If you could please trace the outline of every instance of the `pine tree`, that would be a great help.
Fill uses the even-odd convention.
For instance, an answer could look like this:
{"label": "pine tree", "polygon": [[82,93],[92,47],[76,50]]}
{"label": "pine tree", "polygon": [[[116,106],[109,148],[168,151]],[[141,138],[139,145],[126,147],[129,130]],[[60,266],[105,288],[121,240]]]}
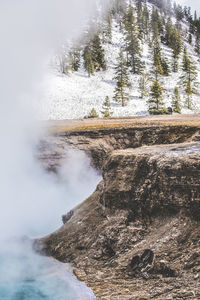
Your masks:
{"label": "pine tree", "polygon": [[177,72],[178,70],[178,62],[179,56],[181,52],[182,48],[182,40],[180,32],[177,27],[172,25],[171,22],[172,21],[168,21],[166,25],[165,41],[166,45],[170,47],[173,51],[173,55],[172,68],[173,72]]}
{"label": "pine tree", "polygon": [[173,33],[171,39],[171,47],[173,50],[173,64],[172,62],[173,70],[174,72],[178,72],[178,62],[179,56],[181,52],[182,48],[182,40],[181,35],[179,30],[175,27],[173,31]]}
{"label": "pine tree", "polygon": [[185,91],[187,96],[186,99],[185,103],[188,109],[192,109],[193,104],[192,103],[192,96],[194,92],[191,85],[191,82],[188,78],[186,85]]}
{"label": "pine tree", "polygon": [[143,98],[148,95],[149,91],[148,85],[149,81],[149,77],[147,73],[142,73],[140,77],[139,82],[140,98],[144,99]]}
{"label": "pine tree", "polygon": [[163,72],[164,77],[165,76],[169,76],[170,70],[169,63],[167,58],[163,57],[161,60],[161,64]]}
{"label": "pine tree", "polygon": [[80,67],[80,50],[78,49],[76,49],[74,50],[69,53],[70,57],[70,63],[72,72],[78,71]]}
{"label": "pine tree", "polygon": [[191,46],[192,42],[192,34],[190,32],[188,38],[188,42]]}
{"label": "pine tree", "polygon": [[181,5],[178,5],[176,8],[175,12],[177,21],[182,21],[182,20],[184,17],[184,12]]}
{"label": "pine tree", "polygon": [[159,75],[163,75],[162,58],[161,54],[161,50],[160,43],[158,39],[155,39],[153,45],[153,68],[152,72],[154,75],[156,80],[157,80]]}
{"label": "pine tree", "polygon": [[182,70],[185,72],[187,72],[189,68],[190,62],[190,60],[188,54],[187,49],[185,46],[183,55]]}
{"label": "pine tree", "polygon": [[170,19],[169,19],[167,23],[166,22],[165,31],[165,41],[166,45],[171,47],[172,45],[172,39],[171,41],[173,32],[173,26]]}
{"label": "pine tree", "polygon": [[125,15],[124,19],[125,37],[125,42],[126,44],[125,49],[127,53],[127,62],[130,67],[133,74],[141,74],[142,71],[144,66],[141,59],[141,50],[139,38],[139,33],[138,28],[135,17],[135,13],[134,8],[130,5],[126,14]]}
{"label": "pine tree", "polygon": [[105,41],[108,43],[111,43],[112,41],[112,16],[111,12],[108,12],[107,16],[106,17],[106,24],[104,32],[105,37]]}
{"label": "pine tree", "polygon": [[118,62],[115,68],[115,75],[114,79],[116,82],[116,86],[113,99],[117,102],[121,103],[122,106],[125,106],[126,102],[129,100],[129,96],[127,92],[127,88],[128,88],[130,84],[128,72],[128,69],[126,65],[126,62],[124,58],[123,53],[124,52],[120,51]]}
{"label": "pine tree", "polygon": [[94,74],[94,66],[92,58],[91,49],[90,51],[90,46],[88,45],[86,46],[85,46],[83,54],[84,62],[84,67],[87,72],[89,77]]}
{"label": "pine tree", "polygon": [[195,9],[194,16],[194,21],[197,21],[197,11]]}
{"label": "pine tree", "polygon": [[163,20],[160,16],[159,12],[158,11],[158,10],[153,7],[152,13],[151,16],[151,26],[153,35],[152,38],[154,40],[155,35],[159,35],[163,34],[164,31]]}
{"label": "pine tree", "polygon": [[196,34],[195,47],[195,51],[199,57],[200,55],[200,33],[198,33]]}
{"label": "pine tree", "polygon": [[105,101],[103,104],[102,108],[102,112],[101,112],[103,115],[103,117],[108,118],[112,116],[113,112],[111,110],[110,101],[108,96],[106,96]]}
{"label": "pine tree", "polygon": [[160,42],[160,34],[161,34],[159,30],[160,18],[158,11],[153,8],[151,19],[152,31],[152,44],[150,48],[151,48],[153,59],[152,57],[153,63],[153,68],[151,72],[154,76],[155,80],[158,80],[159,75],[163,75],[162,58]]}
{"label": "pine tree", "polygon": [[187,21],[190,21],[192,16],[191,15],[191,8],[186,6],[185,5],[183,12],[185,17]]}
{"label": "pine tree", "polygon": [[98,34],[97,34],[93,37],[92,42],[92,48],[91,53],[94,66],[94,68],[96,71],[100,71],[101,69],[105,71],[106,69],[106,64],[105,60],[103,47],[102,47],[100,38]]}
{"label": "pine tree", "polygon": [[164,114],[166,113],[166,109],[164,108],[163,97],[163,90],[158,80],[155,80],[153,83],[152,88],[151,86],[150,99],[148,100],[149,112],[151,114]]}
{"label": "pine tree", "polygon": [[195,33],[195,29],[194,22],[192,17],[192,15],[188,21],[190,23],[189,30],[190,34],[194,34]]}
{"label": "pine tree", "polygon": [[144,35],[144,22],[143,9],[141,0],[136,0],[136,4],[137,18],[137,22],[139,33],[139,38],[142,39],[143,39]]}
{"label": "pine tree", "polygon": [[143,7],[143,11],[144,25],[144,35],[146,39],[149,39],[150,27],[150,17],[148,8],[146,2]]}
{"label": "pine tree", "polygon": [[96,108],[92,108],[92,109],[89,114],[88,117],[89,118],[98,118],[99,116],[95,109]]}
{"label": "pine tree", "polygon": [[180,105],[181,100],[179,92],[178,87],[175,87],[174,92],[174,94],[172,100],[172,106],[173,112],[180,113],[181,113],[181,103]]}
{"label": "pine tree", "polygon": [[183,87],[186,94],[186,105],[188,109],[192,109],[192,95],[196,93],[197,91],[198,82],[197,81],[197,75],[196,67],[190,56],[188,54],[186,46],[184,49],[182,68],[183,73],[181,77],[180,78],[180,83],[182,87]]}

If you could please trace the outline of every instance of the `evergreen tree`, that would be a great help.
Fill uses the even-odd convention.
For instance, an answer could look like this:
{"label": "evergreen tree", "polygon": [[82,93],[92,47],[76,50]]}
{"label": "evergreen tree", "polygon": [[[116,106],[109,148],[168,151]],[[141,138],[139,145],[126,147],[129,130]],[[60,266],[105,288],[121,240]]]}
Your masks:
{"label": "evergreen tree", "polygon": [[141,50],[139,38],[139,33],[138,28],[135,17],[135,12],[132,6],[130,5],[127,12],[124,17],[125,38],[125,42],[126,44],[125,49],[127,53],[127,62],[130,67],[133,74],[139,74],[141,73],[144,66],[144,65],[141,60]]}
{"label": "evergreen tree", "polygon": [[178,87],[175,87],[174,92],[174,94],[172,100],[172,106],[173,112],[180,113],[181,113],[181,103],[180,105],[181,100],[179,92]]}
{"label": "evergreen tree", "polygon": [[183,10],[184,15],[187,21],[190,21],[192,17],[191,14],[191,8],[186,6],[185,6]]}
{"label": "evergreen tree", "polygon": [[159,35],[159,36],[164,33],[163,19],[161,18],[159,13],[158,10],[153,7],[151,18],[151,25],[153,36],[152,35],[153,40],[154,40],[155,35]]}
{"label": "evergreen tree", "polygon": [[117,102],[121,103],[122,106],[125,106],[126,102],[129,100],[129,96],[127,92],[127,88],[128,88],[130,84],[128,72],[128,68],[127,68],[125,59],[124,58],[123,53],[124,52],[120,51],[118,62],[115,68],[115,75],[114,79],[116,82],[116,87],[114,93],[114,100]]}
{"label": "evergreen tree", "polygon": [[144,22],[143,9],[141,0],[136,0],[136,4],[137,18],[137,22],[139,33],[139,38],[142,39],[143,39],[144,35]]}
{"label": "evergreen tree", "polygon": [[146,2],[143,7],[143,12],[144,24],[143,22],[144,30],[144,34],[145,38],[149,38],[150,28],[150,17],[148,8]]}
{"label": "evergreen tree", "polygon": [[195,9],[194,16],[194,21],[197,21],[197,11]]}
{"label": "evergreen tree", "polygon": [[92,42],[92,48],[91,52],[93,64],[96,71],[100,71],[102,68],[102,70],[106,70],[106,64],[105,60],[103,47],[102,47],[100,38],[98,34],[97,34],[93,37]]}
{"label": "evergreen tree", "polygon": [[192,109],[192,95],[196,93],[197,91],[198,82],[197,81],[197,75],[196,67],[190,56],[188,54],[186,46],[184,49],[182,68],[183,73],[181,77],[180,76],[181,81],[180,82],[183,87],[186,94],[186,105],[188,109]]}
{"label": "evergreen tree", "polygon": [[194,34],[195,32],[195,27],[194,22],[192,16],[190,16],[192,17],[188,20],[190,24],[189,29],[190,34]]}
{"label": "evergreen tree", "polygon": [[111,43],[112,41],[112,13],[109,11],[106,16],[105,20],[104,33],[103,31],[104,37],[104,42]]}
{"label": "evergreen tree", "polygon": [[166,24],[165,27],[165,36],[164,40],[166,44],[166,45],[171,47],[172,45],[172,38],[173,30],[173,26],[170,19],[169,19]]}
{"label": "evergreen tree", "polygon": [[108,118],[112,116],[113,112],[111,110],[110,101],[108,96],[106,96],[105,101],[103,104],[102,109],[102,111],[103,117]]}
{"label": "evergreen tree", "polygon": [[163,57],[161,60],[161,64],[163,72],[162,74],[165,76],[169,76],[170,70],[169,63],[167,58]]}
{"label": "evergreen tree", "polygon": [[190,60],[188,54],[187,49],[188,48],[184,47],[183,59],[182,66],[182,70],[185,72],[187,72],[189,68],[190,62]]}
{"label": "evergreen tree", "polygon": [[160,43],[158,39],[158,37],[156,38],[155,39],[153,43],[153,49],[152,47],[153,53],[153,68],[152,72],[154,75],[156,80],[158,80],[158,76],[161,75],[163,75],[162,58],[161,54],[161,50]]}
{"label": "evergreen tree", "polygon": [[139,82],[140,98],[144,99],[143,98],[148,95],[149,91],[148,85],[149,81],[149,77],[147,73],[142,73],[140,77]]}
{"label": "evergreen tree", "polygon": [[151,114],[164,114],[166,113],[166,109],[164,108],[163,97],[163,90],[158,80],[155,80],[151,88],[150,95],[150,99],[148,100],[149,112]]}
{"label": "evergreen tree", "polygon": [[195,51],[199,57],[200,55],[200,33],[198,33],[196,34],[195,47]]}
{"label": "evergreen tree", "polygon": [[188,43],[191,44],[192,44],[192,34],[190,32],[188,38]]}
{"label": "evergreen tree", "polygon": [[153,58],[153,68],[151,73],[153,74],[156,80],[158,80],[159,75],[163,75],[162,59],[160,41],[160,33],[159,29],[160,23],[160,19],[158,11],[153,8],[151,19],[152,31],[152,44],[151,46]]}
{"label": "evergreen tree", "polygon": [[127,5],[126,1],[122,0],[115,0],[114,3],[113,10],[112,8],[113,16],[114,14],[116,20],[119,25],[120,31],[122,31],[123,16],[125,15],[127,7]]}
{"label": "evergreen tree", "polygon": [[179,69],[178,62],[179,56],[181,52],[182,48],[182,40],[181,35],[179,30],[175,27],[173,31],[173,33],[171,39],[171,47],[173,51],[173,64],[172,62],[173,70],[174,72],[178,72],[178,67]]}
{"label": "evergreen tree", "polygon": [[94,74],[94,66],[92,58],[91,49],[90,51],[90,46],[88,45],[86,45],[84,49],[83,55],[84,61],[84,67],[87,72],[89,77]]}
{"label": "evergreen tree", "polygon": [[89,118],[98,118],[99,116],[95,109],[96,108],[92,108],[92,109],[89,114],[88,117]]}
{"label": "evergreen tree", "polygon": [[184,17],[184,12],[181,5],[178,5],[176,8],[175,13],[177,21],[182,21],[182,20]]}
{"label": "evergreen tree", "polygon": [[78,71],[80,67],[80,50],[78,49],[76,49],[74,50],[69,53],[70,57],[70,63],[72,72]]}
{"label": "evergreen tree", "polygon": [[193,104],[192,103],[192,96],[194,92],[191,85],[191,82],[188,78],[186,85],[185,90],[187,97],[186,95],[186,99],[185,103],[188,109],[192,109]]}
{"label": "evergreen tree", "polygon": [[165,33],[165,39],[164,39],[167,46],[169,46],[173,51],[173,57],[172,68],[173,72],[177,72],[178,70],[178,62],[179,56],[181,52],[182,48],[182,40],[180,32],[177,27],[172,25],[170,21],[169,20],[166,24]]}

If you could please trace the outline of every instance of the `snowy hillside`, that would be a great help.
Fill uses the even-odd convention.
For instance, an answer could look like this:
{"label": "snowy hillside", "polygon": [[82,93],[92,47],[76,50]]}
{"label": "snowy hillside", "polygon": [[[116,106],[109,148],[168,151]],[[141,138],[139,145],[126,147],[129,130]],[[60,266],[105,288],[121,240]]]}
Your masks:
{"label": "snowy hillside", "polygon": [[[109,96],[111,108],[114,116],[123,116],[148,115],[147,101],[149,96],[147,96],[142,99],[140,97],[139,87],[138,89],[140,75],[129,73],[131,84],[129,88],[129,96],[130,100],[124,108],[113,100],[114,91],[116,83],[113,79],[115,72],[116,61],[123,43],[124,37],[121,31],[118,23],[113,17],[112,26],[112,43],[104,43],[103,46],[105,53],[105,58],[107,65],[106,71],[95,72],[90,78],[84,68],[82,60],[79,70],[75,72],[69,71],[67,75],[61,73],[56,66],[51,67],[47,75],[43,84],[45,92],[44,96],[41,102],[40,110],[45,112],[44,118],[53,119],[64,119],[83,118],[87,116],[93,107],[101,117],[102,106],[106,96]],[[173,92],[175,87],[181,84],[180,82],[181,68],[177,73],[171,72],[169,76],[163,76],[161,80],[163,88],[163,97],[166,108],[171,106]],[[200,65],[197,54],[194,49],[194,37],[191,45],[184,36],[184,32],[188,31],[189,24],[184,20],[182,23],[181,21],[183,41],[183,47],[187,46],[188,52],[196,63],[198,74],[198,79],[200,82]],[[196,113],[200,112],[200,94],[198,93],[192,96],[193,106],[191,111],[185,107],[185,97],[184,92],[180,89],[182,113]],[[144,41],[141,43],[142,49],[142,59],[145,63],[145,72],[147,73],[151,71],[152,66],[148,42]],[[170,61],[172,60],[172,49],[161,43],[162,54]],[[181,66],[183,51],[178,59]],[[148,3],[149,12],[152,8],[152,4]],[[175,25],[175,18],[172,17],[171,22]],[[135,5],[134,0],[132,5]],[[151,84],[149,81],[149,88]]]}

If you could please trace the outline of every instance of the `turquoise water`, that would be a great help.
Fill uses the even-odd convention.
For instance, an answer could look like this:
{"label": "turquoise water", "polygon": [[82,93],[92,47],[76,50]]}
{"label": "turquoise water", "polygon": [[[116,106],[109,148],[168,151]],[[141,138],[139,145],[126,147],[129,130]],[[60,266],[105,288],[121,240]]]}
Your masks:
{"label": "turquoise water", "polygon": [[5,252],[2,248],[0,255],[0,300],[77,300],[81,299],[86,300],[92,300],[96,298],[94,296],[84,283],[81,283],[75,278],[70,270],[68,265],[60,263],[53,259],[46,257],[40,256],[33,252],[30,242],[12,241],[7,244]]}

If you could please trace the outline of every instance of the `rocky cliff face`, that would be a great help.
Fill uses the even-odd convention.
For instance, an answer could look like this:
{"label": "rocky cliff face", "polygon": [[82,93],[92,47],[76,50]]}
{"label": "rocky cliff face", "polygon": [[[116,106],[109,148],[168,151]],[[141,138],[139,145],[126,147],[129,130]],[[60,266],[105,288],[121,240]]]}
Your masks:
{"label": "rocky cliff face", "polygon": [[145,145],[152,145],[165,144],[180,143],[193,140],[199,138],[200,126],[189,126],[185,125],[179,126],[173,125],[153,125],[149,126],[145,125],[137,125],[139,126],[112,128],[108,128],[96,130],[95,129],[74,131],[66,131],[56,132],[50,135],[43,140],[40,146],[40,158],[43,163],[44,167],[51,171],[56,172],[56,170],[62,163],[66,156],[67,150],[71,147],[85,151],[91,158],[93,166],[98,169],[102,169],[104,162],[112,151],[119,149],[136,148]]}
{"label": "rocky cliff face", "polygon": [[112,210],[121,209],[131,210],[133,214],[132,216],[133,220],[140,216],[143,220],[147,217],[151,218],[155,215],[160,216],[167,213],[174,214],[183,209],[191,213],[192,217],[198,218],[200,214],[199,207],[200,201],[200,185],[199,181],[200,177],[200,144],[196,143],[186,144],[184,146],[179,144],[160,146],[143,147],[135,149],[121,150],[113,151],[103,168],[104,188],[103,194],[101,198],[101,203],[107,208]]}
{"label": "rocky cliff face", "polygon": [[[64,142],[67,138],[69,144],[74,145],[90,153],[96,166],[101,166],[103,178],[96,190],[87,200],[63,217],[64,225],[56,232],[36,242],[36,248],[62,261],[72,263],[75,268],[75,273],[79,279],[85,281],[94,291],[99,299],[200,299],[200,180],[200,142],[187,142],[195,138],[199,131],[197,127],[184,127],[171,129],[166,127],[123,129],[114,130],[106,132],[89,132],[64,134],[58,138]],[[61,157],[57,156],[56,165]],[[154,145],[163,143],[172,145]],[[154,146],[140,146],[145,144]],[[177,142],[182,144],[171,144]]]}

